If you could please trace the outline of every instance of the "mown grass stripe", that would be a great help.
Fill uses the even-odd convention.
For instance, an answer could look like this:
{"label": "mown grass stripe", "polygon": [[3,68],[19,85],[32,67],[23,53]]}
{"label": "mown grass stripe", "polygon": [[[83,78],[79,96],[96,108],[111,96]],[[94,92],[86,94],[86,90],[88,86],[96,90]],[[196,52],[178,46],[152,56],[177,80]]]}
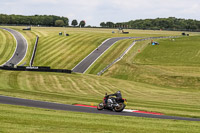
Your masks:
{"label": "mown grass stripe", "polygon": [[[7,42],[7,36],[8,35],[2,34],[2,38],[6,38],[6,40],[3,41],[1,45],[2,45],[0,53],[0,57],[2,57],[7,58],[5,57],[6,55],[5,54],[9,47],[7,46],[9,46]],[[9,54],[9,51],[8,52]]]}
{"label": "mown grass stripe", "polygon": [[38,84],[41,86],[43,91],[48,91],[49,87],[48,85],[45,81],[45,80],[49,80],[46,76],[44,77],[43,75],[39,75],[38,77],[39,81],[38,79]]}
{"label": "mown grass stripe", "polygon": [[81,90],[77,84],[77,82],[75,82],[69,77],[67,77],[68,81],[70,82],[71,86],[74,86],[71,88],[74,88],[74,90],[77,94],[77,92],[84,94],[88,94],[87,93]]}
{"label": "mown grass stripe", "polygon": [[[51,57],[47,54],[53,55],[52,54],[48,52],[54,52],[54,50],[59,50],[65,48],[66,49],[72,45],[70,43],[75,40],[77,39],[75,37],[74,39],[69,41],[70,40],[64,39],[66,40],[57,40],[57,43],[53,46],[47,49],[45,49],[47,50],[42,53],[48,57],[48,56]],[[61,47],[63,48],[60,48]],[[46,52],[48,53],[45,53]]]}
{"label": "mown grass stripe", "polygon": [[97,90],[89,83],[84,79],[81,80],[83,84],[87,86],[87,90],[88,89],[95,94],[100,94],[101,96],[101,93]]}
{"label": "mown grass stripe", "polygon": [[62,86],[60,81],[59,81],[58,77],[54,75],[55,76],[52,76],[54,80],[55,83],[53,84],[55,84],[57,89],[55,89],[61,92],[64,92],[65,90]]}
{"label": "mown grass stripe", "polygon": [[4,52],[4,48],[6,43],[6,38],[5,34],[2,30],[1,28],[0,30],[0,37],[1,43],[0,48],[0,52],[1,54],[3,50]]}
{"label": "mown grass stripe", "polygon": [[14,73],[10,73],[8,79],[8,83],[11,89],[12,88],[19,89],[20,88],[18,83],[18,79],[19,77],[18,76],[20,72],[16,72]]}
{"label": "mown grass stripe", "polygon": [[[63,38],[55,38],[49,42],[45,42],[45,43],[40,42],[38,43],[39,45],[38,44],[39,48],[38,49],[43,52],[44,50],[44,52],[53,46],[60,40]],[[40,45],[41,44],[43,45]]]}
{"label": "mown grass stripe", "polygon": [[64,47],[66,45],[62,45],[63,42],[65,42],[65,40],[59,41],[58,39],[58,42],[54,45],[43,51],[42,55],[41,56],[43,57],[40,58],[43,63],[43,60],[47,58],[51,58],[53,56],[53,52],[55,52],[55,50],[60,50],[60,47]]}
{"label": "mown grass stripe", "polygon": [[40,37],[46,36],[48,34],[44,34],[44,32],[33,29],[32,28],[32,32],[39,36]]}
{"label": "mown grass stripe", "polygon": [[4,63],[9,60],[11,56],[12,56],[16,46],[15,45],[15,41],[13,37],[10,33],[6,31],[1,29],[0,32],[0,38],[1,42],[0,51],[0,65]]}
{"label": "mown grass stripe", "polygon": [[[85,57],[80,55],[84,55],[82,54],[86,55],[84,56],[89,55],[87,54],[91,51],[87,51],[91,49],[92,50],[95,48],[90,48],[93,46],[84,45],[81,44],[77,45],[78,46],[72,48],[70,52],[69,50],[69,52],[64,54],[64,56],[70,55],[71,56],[67,56],[69,57],[63,61],[62,60],[61,58],[58,62],[60,62],[58,65],[59,68],[64,67],[65,69],[66,65],[66,64],[70,63],[71,60],[75,59],[75,58],[78,54],[79,56],[83,57]],[[72,65],[69,66],[69,65],[66,66],[72,67]],[[84,51],[81,49],[86,49]],[[74,63],[73,65],[75,65]],[[76,48],[77,47],[79,48]],[[85,51],[87,52],[84,52]]]}
{"label": "mown grass stripe", "polygon": [[77,37],[75,38],[86,36],[83,34],[78,34],[75,36],[66,37],[60,36],[51,36],[47,37],[48,41],[42,39],[44,38],[41,38],[41,43],[43,47],[44,48],[40,48],[43,50],[47,48],[45,47],[48,47],[52,45],[55,45],[54,40],[56,43],[56,40],[61,39],[59,40],[64,39],[65,40],[66,39],[70,41],[72,38],[74,41],[75,37]]}
{"label": "mown grass stripe", "polygon": [[[50,53],[46,55],[48,58],[48,55],[55,55],[53,56],[49,56],[49,58],[47,60],[45,59],[46,57],[43,58],[44,61],[44,58],[47,63],[45,64],[50,64],[53,68],[54,64],[54,61],[56,66],[56,64],[60,64],[60,62],[56,60],[60,59],[57,57],[65,57],[64,55],[68,56],[67,55],[67,52],[65,54],[64,51],[67,51],[71,52],[71,50],[75,49],[75,50],[79,48],[80,49],[82,49],[78,46],[82,45],[81,46],[83,45],[77,43],[80,43],[79,38],[78,40],[76,39],[73,43],[72,41],[72,45],[68,45],[68,47],[72,47],[73,48],[68,48],[64,45],[61,45],[59,46],[61,47],[62,46],[62,48],[59,48],[59,47],[56,48],[58,49],[53,51],[52,49],[52,52],[48,52]],[[61,42],[60,41],[58,44],[57,42],[58,46],[59,44],[60,43],[63,43]],[[73,46],[75,43],[76,45],[75,47]],[[61,58],[59,58],[62,60],[65,60]],[[70,53],[68,54],[69,56],[70,54]]]}
{"label": "mown grass stripe", "polygon": [[39,46],[41,51],[45,50],[49,47],[53,45],[57,42],[58,39],[62,39],[54,36],[49,36],[51,37],[43,38],[41,37],[39,41],[38,46]]}
{"label": "mown grass stripe", "polygon": [[92,81],[95,83],[96,87],[96,89],[101,88],[101,91],[105,93],[102,94],[107,93],[109,94],[114,93],[109,89],[112,87],[108,87],[106,86],[101,84],[100,82],[95,80],[96,81]]}
{"label": "mown grass stripe", "polygon": [[[57,76],[60,83],[63,83],[61,85],[63,89],[64,87],[65,92],[63,93],[71,94],[75,94],[76,92],[73,87],[69,80],[65,81],[67,80],[63,80],[66,78],[63,76]],[[70,85],[66,85],[68,84],[66,82],[70,83]]]}
{"label": "mown grass stripe", "polygon": [[[70,44],[71,41],[72,43],[72,41],[77,39],[79,37],[75,38],[72,38],[74,39],[69,41],[69,42],[66,40],[61,40],[63,41],[61,42],[58,40],[57,39],[57,43],[48,49],[46,49],[46,50],[41,52],[40,55],[41,58],[40,59],[42,63],[45,59],[46,61],[47,56],[48,58],[51,57],[53,54],[52,53],[50,54],[51,56],[50,56],[46,54],[51,52],[52,51],[53,53],[56,47],[58,51],[60,49],[57,48],[58,44],[59,46],[63,46],[62,45],[61,43],[62,43],[65,41],[67,41],[63,44],[67,44],[68,42]],[[40,51],[42,50],[38,50],[38,54]],[[39,47],[38,49],[40,49]],[[64,46],[66,45],[63,45]]]}
{"label": "mown grass stripe", "polygon": [[32,88],[32,86],[30,82],[31,80],[32,82],[32,78],[30,81],[30,76],[28,74],[23,76],[25,76],[25,79],[28,79],[23,82],[25,82],[24,85],[25,86],[24,90],[29,91],[35,90]]}

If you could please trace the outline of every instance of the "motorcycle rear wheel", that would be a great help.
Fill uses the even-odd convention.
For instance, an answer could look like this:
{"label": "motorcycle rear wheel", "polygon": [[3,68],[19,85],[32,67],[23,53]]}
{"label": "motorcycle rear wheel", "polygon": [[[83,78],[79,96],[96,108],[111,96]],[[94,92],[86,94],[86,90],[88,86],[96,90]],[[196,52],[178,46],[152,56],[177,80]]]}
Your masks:
{"label": "motorcycle rear wheel", "polygon": [[103,103],[99,103],[97,107],[97,110],[103,110],[104,108]]}
{"label": "motorcycle rear wheel", "polygon": [[114,107],[114,110],[117,112],[122,112],[125,107],[125,104],[123,103],[119,103],[119,107]]}

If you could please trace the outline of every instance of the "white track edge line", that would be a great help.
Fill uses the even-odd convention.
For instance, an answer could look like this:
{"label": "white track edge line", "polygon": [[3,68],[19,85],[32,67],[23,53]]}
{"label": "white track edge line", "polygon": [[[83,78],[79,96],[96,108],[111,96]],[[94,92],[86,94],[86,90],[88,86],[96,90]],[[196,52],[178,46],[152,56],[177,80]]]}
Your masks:
{"label": "white track edge line", "polygon": [[122,111],[127,112],[134,112],[139,110],[135,110],[125,109]]}

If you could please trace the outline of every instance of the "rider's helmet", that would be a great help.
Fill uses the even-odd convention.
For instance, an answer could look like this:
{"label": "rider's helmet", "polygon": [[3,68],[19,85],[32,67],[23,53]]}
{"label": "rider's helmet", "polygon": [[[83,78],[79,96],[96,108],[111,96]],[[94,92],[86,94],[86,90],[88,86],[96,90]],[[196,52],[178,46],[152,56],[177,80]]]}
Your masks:
{"label": "rider's helmet", "polygon": [[118,94],[122,92],[118,91],[115,93],[119,93]]}

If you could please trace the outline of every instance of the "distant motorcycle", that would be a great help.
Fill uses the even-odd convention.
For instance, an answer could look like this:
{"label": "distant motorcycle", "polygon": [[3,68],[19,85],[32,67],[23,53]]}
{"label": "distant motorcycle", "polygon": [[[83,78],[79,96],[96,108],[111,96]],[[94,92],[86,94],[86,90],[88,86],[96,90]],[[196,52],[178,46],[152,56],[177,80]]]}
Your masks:
{"label": "distant motorcycle", "polygon": [[97,107],[97,110],[103,110],[104,109],[113,110],[117,112],[122,112],[126,106],[127,104],[127,100],[123,98],[119,100],[115,100],[117,99],[113,97],[109,97],[107,101],[107,103],[106,105],[104,101],[106,97],[104,97],[103,102],[99,103]]}

